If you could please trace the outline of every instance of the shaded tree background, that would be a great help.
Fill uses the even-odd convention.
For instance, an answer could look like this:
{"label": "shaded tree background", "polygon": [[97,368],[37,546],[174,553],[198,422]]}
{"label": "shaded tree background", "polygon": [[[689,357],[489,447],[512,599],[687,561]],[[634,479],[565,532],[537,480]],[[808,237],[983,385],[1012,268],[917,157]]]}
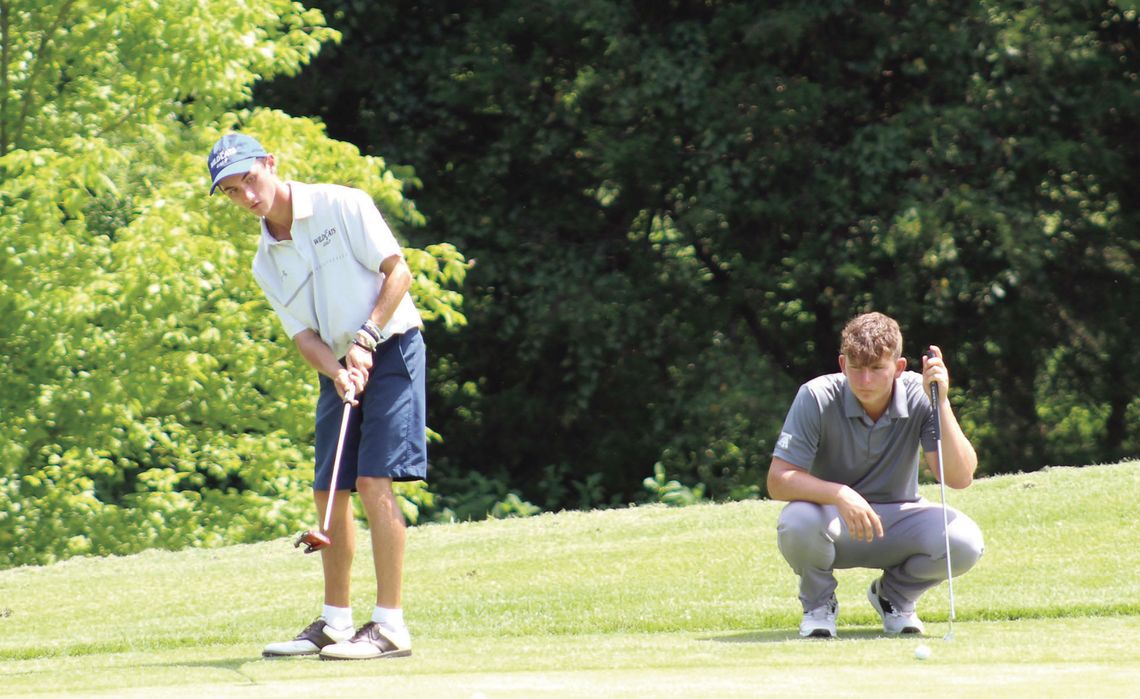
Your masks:
{"label": "shaded tree background", "polygon": [[0,567],[69,557],[280,537],[309,523],[313,380],[247,274],[253,246],[239,212],[206,198],[203,155],[220,132],[249,129],[280,155],[285,176],[365,187],[407,243],[417,300],[429,317],[430,425],[443,439],[432,450],[432,483],[401,490],[409,518],[446,520],[650,500],[677,503],[761,494],[772,442],[798,382],[835,367],[837,333],[848,316],[874,307],[900,318],[912,361],[932,342],[950,354],[956,407],[989,473],[1111,461],[1140,453],[1140,380],[1129,364],[1138,312],[1138,27],[1135,0],[965,3],[660,1],[319,2],[328,18],[293,1],[0,0],[0,384]]}
{"label": "shaded tree background", "polygon": [[1115,460],[1140,451],[1140,380],[1128,367],[1140,303],[1137,191],[1138,29],[1135,1],[911,3],[864,0],[759,3],[709,0],[491,0],[487,2],[322,0],[315,3],[344,38],[299,75],[260,85],[257,102],[320,118],[334,136],[414,169],[423,188],[413,195],[428,224],[411,235],[451,242],[479,261],[466,286],[468,329],[435,342],[432,371],[449,379],[431,398],[432,422],[446,426],[446,441],[433,452],[434,478],[460,511],[463,497],[516,488],[546,508],[593,506],[634,498],[655,464],[687,483],[703,482],[715,498],[759,493],[772,442],[797,383],[834,368],[838,330],[855,313],[876,308],[899,318],[912,362],[929,342],[948,351],[957,408],[989,474]]}

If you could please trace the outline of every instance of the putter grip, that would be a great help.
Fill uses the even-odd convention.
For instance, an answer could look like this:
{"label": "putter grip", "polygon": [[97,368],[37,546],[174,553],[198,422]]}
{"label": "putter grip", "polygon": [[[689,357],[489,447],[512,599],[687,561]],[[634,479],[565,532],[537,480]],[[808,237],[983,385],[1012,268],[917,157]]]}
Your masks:
{"label": "putter grip", "polygon": [[[930,390],[935,422],[934,430],[936,439],[940,439],[941,426],[940,424],[939,403],[938,396],[939,394],[937,382],[932,382]],[[936,356],[933,350],[929,349],[923,354],[928,358],[932,359]]]}
{"label": "putter grip", "polygon": [[354,398],[355,394],[355,386],[351,383],[344,394],[343,402],[347,403],[351,402]]}
{"label": "putter grip", "polygon": [[[931,390],[932,402],[934,402],[937,408],[938,394],[938,383],[931,383]],[[932,359],[936,356],[933,350],[929,349],[923,354],[926,358]]]}

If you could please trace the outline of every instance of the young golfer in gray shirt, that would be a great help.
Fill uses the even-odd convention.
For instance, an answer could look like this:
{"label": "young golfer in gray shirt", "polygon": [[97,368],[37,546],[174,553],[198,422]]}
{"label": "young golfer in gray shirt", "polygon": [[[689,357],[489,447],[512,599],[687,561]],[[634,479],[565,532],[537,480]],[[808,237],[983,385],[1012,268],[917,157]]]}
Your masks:
{"label": "young golfer in gray shirt", "polygon": [[[971,485],[977,465],[976,453],[959,425],[949,403],[949,375],[939,348],[933,346],[934,357],[924,360],[922,374],[907,371],[898,322],[880,313],[866,313],[851,320],[842,331],[838,373],[817,377],[799,388],[774,450],[767,481],[770,497],[788,502],[778,519],[777,536],[779,549],[800,580],[800,600],[804,611],[799,635],[829,638],[837,636],[836,569],[863,567],[882,570],[882,575],[871,583],[867,596],[888,634],[922,633],[925,627],[914,609],[922,593],[948,578],[941,506],[922,499],[917,493],[920,449],[936,478],[938,471],[933,408],[930,401],[930,383],[938,383],[945,486],[961,489]],[[974,522],[959,511],[948,510],[950,563],[955,578],[968,570],[980,559],[984,548],[982,534]]]}

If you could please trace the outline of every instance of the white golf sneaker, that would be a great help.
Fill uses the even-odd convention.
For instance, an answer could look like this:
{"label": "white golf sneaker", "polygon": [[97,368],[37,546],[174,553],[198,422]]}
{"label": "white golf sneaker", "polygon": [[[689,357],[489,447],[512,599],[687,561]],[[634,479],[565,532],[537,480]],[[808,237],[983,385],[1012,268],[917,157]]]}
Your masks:
{"label": "white golf sneaker", "polygon": [[319,653],[321,649],[352,637],[354,630],[350,627],[342,629],[335,628],[327,624],[323,618],[318,618],[303,630],[291,641],[272,643],[263,648],[263,657],[269,658],[314,655]]}
{"label": "white golf sneaker", "polygon": [[897,611],[891,603],[880,595],[880,587],[881,579],[875,579],[867,591],[868,599],[873,607],[881,616],[885,633],[889,635],[908,634],[923,634],[925,630],[923,623],[914,611],[908,612]]}
{"label": "white golf sneaker", "polygon": [[369,621],[356,632],[350,639],[324,647],[321,651],[321,660],[347,660],[403,657],[411,655],[411,644],[410,635],[406,627],[397,632],[380,626],[377,622]]}
{"label": "white golf sneaker", "polygon": [[827,638],[837,638],[837,629],[836,624],[838,612],[838,602],[833,596],[827,603],[804,613],[800,626],[799,632],[802,637]]}

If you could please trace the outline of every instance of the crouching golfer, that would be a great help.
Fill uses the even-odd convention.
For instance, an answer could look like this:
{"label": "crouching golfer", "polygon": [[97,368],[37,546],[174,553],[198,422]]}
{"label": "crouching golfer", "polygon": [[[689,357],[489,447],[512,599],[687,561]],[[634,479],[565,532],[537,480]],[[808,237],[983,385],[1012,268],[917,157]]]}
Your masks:
{"label": "crouching golfer", "polygon": [[[837,636],[836,569],[862,567],[882,570],[882,575],[871,583],[867,595],[887,634],[922,633],[925,629],[915,610],[920,595],[947,578],[946,551],[941,506],[918,497],[919,447],[937,477],[937,453],[929,385],[938,382],[945,484],[955,489],[970,486],[977,464],[976,454],[961,429],[948,401],[949,377],[939,348],[932,348],[936,358],[924,359],[923,373],[907,372],[898,322],[877,312],[853,318],[842,331],[838,373],[821,376],[803,385],[795,397],[774,450],[767,481],[770,497],[788,502],[778,519],[777,538],[780,551],[799,578],[799,597],[804,612],[799,635],[829,638]],[[983,538],[975,523],[960,512],[948,510],[951,569],[955,577],[969,570],[983,554]]]}
{"label": "crouching golfer", "polygon": [[[338,489],[328,533],[332,544],[321,549],[325,601],[321,615],[292,640],[271,644],[262,652],[266,657],[321,654],[326,659],[361,659],[410,655],[412,642],[402,614],[401,591],[406,529],[392,487],[393,482],[426,478],[425,395],[425,350],[421,318],[408,291],[412,277],[397,242],[369,196],[363,191],[330,184],[306,184],[278,179],[276,158],[248,135],[232,134],[220,138],[208,157],[212,193],[218,188],[235,204],[260,219],[259,245],[253,264],[253,275],[303,358],[319,373],[320,390],[316,412],[316,460],[314,490],[318,521],[322,521],[331,488]],[[350,573],[355,547],[351,490],[357,490],[369,523],[376,579],[376,605],[370,621],[354,631],[350,600]],[[356,392],[336,485],[329,483],[343,410],[343,396],[351,384]]]}

